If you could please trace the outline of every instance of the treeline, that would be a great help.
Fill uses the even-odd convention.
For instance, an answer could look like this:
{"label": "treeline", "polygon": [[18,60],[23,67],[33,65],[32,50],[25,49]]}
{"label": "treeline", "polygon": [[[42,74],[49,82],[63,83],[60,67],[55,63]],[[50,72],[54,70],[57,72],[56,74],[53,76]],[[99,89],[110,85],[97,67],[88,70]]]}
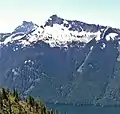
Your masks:
{"label": "treeline", "polygon": [[52,110],[51,108],[51,110],[46,107],[44,103],[43,103],[39,100],[35,99],[31,96],[27,96],[29,97],[25,99],[26,100],[21,99],[20,95],[16,89],[12,90],[14,91],[9,91],[9,89],[1,88],[0,91],[0,114],[61,114],[56,110]]}

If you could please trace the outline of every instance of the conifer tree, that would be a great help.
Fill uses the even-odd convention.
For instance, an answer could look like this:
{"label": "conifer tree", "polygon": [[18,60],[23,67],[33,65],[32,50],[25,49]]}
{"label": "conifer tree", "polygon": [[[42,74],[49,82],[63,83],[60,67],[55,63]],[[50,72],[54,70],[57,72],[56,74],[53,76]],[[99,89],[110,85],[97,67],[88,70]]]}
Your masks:
{"label": "conifer tree", "polygon": [[5,88],[2,88],[2,98],[8,101],[8,98]]}
{"label": "conifer tree", "polygon": [[3,108],[3,104],[1,92],[0,93],[0,110]]}

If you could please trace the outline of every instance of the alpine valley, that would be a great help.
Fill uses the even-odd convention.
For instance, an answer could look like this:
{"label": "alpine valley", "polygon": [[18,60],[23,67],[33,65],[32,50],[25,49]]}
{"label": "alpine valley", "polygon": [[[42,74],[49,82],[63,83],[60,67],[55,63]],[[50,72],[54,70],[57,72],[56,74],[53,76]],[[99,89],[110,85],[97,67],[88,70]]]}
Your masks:
{"label": "alpine valley", "polygon": [[25,97],[31,95],[35,97],[39,97],[47,102],[54,103],[63,103],[68,104],[87,105],[89,104],[107,106],[120,105],[120,29],[114,28],[108,26],[104,26],[92,24],[88,24],[80,21],[74,20],[69,20],[61,18],[56,15],[52,15],[43,25],[39,25],[29,22],[23,21],[22,25],[18,26],[12,33],[0,33],[0,87],[7,87],[11,89],[17,88]]}

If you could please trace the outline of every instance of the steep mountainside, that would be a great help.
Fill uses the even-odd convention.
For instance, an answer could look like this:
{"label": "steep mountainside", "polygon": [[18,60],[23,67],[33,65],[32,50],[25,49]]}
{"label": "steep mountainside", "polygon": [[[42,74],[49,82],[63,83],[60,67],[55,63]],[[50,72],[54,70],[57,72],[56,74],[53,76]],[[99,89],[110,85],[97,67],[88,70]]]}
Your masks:
{"label": "steep mountainside", "polygon": [[0,33],[0,86],[5,86],[11,88],[16,88],[23,93],[24,96],[29,95],[38,96],[46,101],[51,102],[55,102],[85,104],[115,105],[120,104],[120,78],[119,74],[120,70],[120,54],[119,56],[120,48],[120,30],[112,27],[90,24],[74,20],[68,20],[60,18],[56,15],[52,15],[45,23],[44,25],[39,26],[31,22],[24,21],[22,25],[18,26],[12,33]]}

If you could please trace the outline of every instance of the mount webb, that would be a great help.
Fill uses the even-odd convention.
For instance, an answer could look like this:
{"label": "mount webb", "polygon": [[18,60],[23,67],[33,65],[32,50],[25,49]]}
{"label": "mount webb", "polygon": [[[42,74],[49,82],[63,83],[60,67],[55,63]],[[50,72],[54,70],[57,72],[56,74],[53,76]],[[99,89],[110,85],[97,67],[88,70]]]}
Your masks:
{"label": "mount webb", "polygon": [[68,20],[60,18],[56,15],[52,15],[44,24],[40,26],[30,22],[23,21],[22,25],[18,26],[12,33],[1,33],[0,36],[0,87],[9,87],[10,89],[17,88],[24,96],[31,95],[35,97],[39,97],[44,100],[48,102],[61,103],[90,104],[111,105],[120,105],[120,49],[120,30],[118,29],[106,26],[102,26],[93,24],[89,24],[82,22],[74,20]]}

